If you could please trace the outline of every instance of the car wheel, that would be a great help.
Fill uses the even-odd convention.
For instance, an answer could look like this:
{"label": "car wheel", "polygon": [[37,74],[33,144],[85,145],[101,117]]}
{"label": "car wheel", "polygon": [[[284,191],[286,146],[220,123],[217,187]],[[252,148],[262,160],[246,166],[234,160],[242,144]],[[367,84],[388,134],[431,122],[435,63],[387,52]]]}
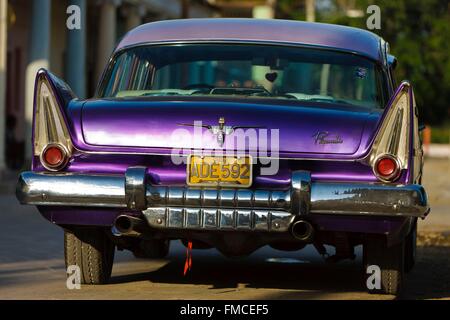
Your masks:
{"label": "car wheel", "polygon": [[169,252],[170,246],[170,241],[168,240],[150,239],[140,240],[139,246],[133,251],[133,255],[137,258],[152,259],[165,258]]}
{"label": "car wheel", "polygon": [[[370,293],[376,293],[398,295],[400,294],[403,285],[404,277],[404,256],[405,242],[403,241],[388,248],[382,240],[370,239],[364,245],[364,254],[366,277],[365,285],[366,285]],[[369,266],[378,266],[380,271],[381,280],[379,281],[380,287],[370,288],[367,283],[374,279],[368,279],[374,274],[369,271]]]}
{"label": "car wheel", "polygon": [[410,272],[414,266],[416,258],[417,236],[417,220],[416,220],[410,232],[407,236],[405,240],[405,272]]}
{"label": "car wheel", "polygon": [[66,268],[73,264],[80,268],[80,278],[82,284],[103,284],[108,282],[111,275],[115,250],[115,245],[108,236],[104,229],[100,228],[78,227],[70,230],[65,230],[64,237],[65,260]]}

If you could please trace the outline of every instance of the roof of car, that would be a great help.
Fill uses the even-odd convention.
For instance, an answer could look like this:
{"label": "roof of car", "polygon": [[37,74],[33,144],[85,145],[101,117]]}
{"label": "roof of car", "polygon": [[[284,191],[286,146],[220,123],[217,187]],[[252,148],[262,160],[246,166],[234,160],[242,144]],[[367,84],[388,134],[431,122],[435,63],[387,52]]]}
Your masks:
{"label": "roof of car", "polygon": [[365,55],[376,60],[381,60],[381,38],[373,33],[362,29],[338,25],[287,20],[271,19],[214,18],[210,19],[188,19],[159,21],[141,25],[127,33],[117,46],[116,51],[120,50],[126,47],[148,43],[182,41],[252,41],[299,44],[324,47],[349,51]]}

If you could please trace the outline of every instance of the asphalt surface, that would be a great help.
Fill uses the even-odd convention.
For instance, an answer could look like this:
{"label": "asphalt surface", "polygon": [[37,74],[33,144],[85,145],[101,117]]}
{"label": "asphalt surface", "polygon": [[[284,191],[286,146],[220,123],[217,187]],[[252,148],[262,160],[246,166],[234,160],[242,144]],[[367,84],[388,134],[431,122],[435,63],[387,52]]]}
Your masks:
{"label": "asphalt surface", "polygon": [[[357,248],[357,260],[332,264],[326,264],[310,245],[299,252],[283,252],[264,247],[245,259],[227,259],[215,250],[193,250],[193,268],[187,276],[182,276],[186,249],[178,242],[173,242],[168,258],[159,260],[144,260],[134,258],[130,253],[117,251],[111,283],[107,285],[88,286],[83,284],[79,290],[67,290],[63,254],[63,231],[40,216],[33,206],[20,206],[9,188],[5,187],[0,197],[0,223],[2,230],[0,234],[0,299],[213,299],[393,299],[394,296],[370,295],[365,292],[361,262],[361,248]],[[407,276],[405,292],[401,298],[412,299],[450,299],[450,193],[449,170],[450,160],[427,160],[425,171],[424,184],[427,189],[433,211],[427,219],[419,223],[419,238],[418,259],[415,269]]]}

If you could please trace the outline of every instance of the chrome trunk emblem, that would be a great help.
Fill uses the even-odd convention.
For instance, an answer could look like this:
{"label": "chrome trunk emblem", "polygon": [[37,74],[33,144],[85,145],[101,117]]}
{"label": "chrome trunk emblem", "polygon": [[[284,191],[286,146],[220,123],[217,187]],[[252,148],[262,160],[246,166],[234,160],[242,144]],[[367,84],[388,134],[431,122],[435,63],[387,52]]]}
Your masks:
{"label": "chrome trunk emblem", "polygon": [[232,133],[236,127],[228,126],[225,125],[225,118],[220,116],[219,121],[217,126],[207,126],[208,130],[214,135],[216,136],[216,139],[219,146],[222,147],[225,141],[225,135],[228,135]]}
{"label": "chrome trunk emblem", "polygon": [[214,125],[192,124],[181,123],[177,125],[183,126],[202,127],[208,129],[209,132],[215,136],[216,136],[216,140],[219,146],[222,148],[225,142],[225,136],[228,135],[232,134],[236,129],[255,128],[261,128],[263,127],[249,126],[229,126],[225,125],[225,119],[224,117],[220,117],[218,123],[218,125]]}

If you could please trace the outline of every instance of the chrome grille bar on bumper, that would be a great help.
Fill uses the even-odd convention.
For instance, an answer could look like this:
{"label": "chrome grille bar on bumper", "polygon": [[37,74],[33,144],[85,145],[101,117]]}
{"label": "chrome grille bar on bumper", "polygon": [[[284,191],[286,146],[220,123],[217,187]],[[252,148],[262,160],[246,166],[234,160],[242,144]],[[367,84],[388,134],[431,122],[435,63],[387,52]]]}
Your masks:
{"label": "chrome grille bar on bumper", "polygon": [[202,208],[161,207],[160,207],[152,207],[143,211],[144,215],[150,226],[157,228],[189,229],[202,230],[224,230],[257,231],[286,232],[295,218],[295,215],[282,211],[256,210],[242,209]]}
{"label": "chrome grille bar on bumper", "polygon": [[290,191],[251,190],[247,189],[196,189],[180,187],[149,187],[147,190],[147,203],[151,206],[166,206],[189,207],[198,207],[202,208],[206,207],[229,208],[269,208],[290,211],[291,199]]}
{"label": "chrome grille bar on bumper", "polygon": [[20,203],[47,206],[78,206],[119,208],[142,211],[151,208],[159,208],[230,209],[241,211],[245,209],[287,212],[293,215],[320,214],[332,214],[378,216],[403,216],[424,217],[429,211],[426,193],[421,185],[402,185],[370,183],[332,182],[311,182],[310,173],[305,171],[296,171],[292,173],[291,185],[288,190],[215,189],[155,186],[146,182],[146,169],[142,167],[128,168],[125,176],[66,173],[48,173],[24,172],[20,175],[16,193]]}

